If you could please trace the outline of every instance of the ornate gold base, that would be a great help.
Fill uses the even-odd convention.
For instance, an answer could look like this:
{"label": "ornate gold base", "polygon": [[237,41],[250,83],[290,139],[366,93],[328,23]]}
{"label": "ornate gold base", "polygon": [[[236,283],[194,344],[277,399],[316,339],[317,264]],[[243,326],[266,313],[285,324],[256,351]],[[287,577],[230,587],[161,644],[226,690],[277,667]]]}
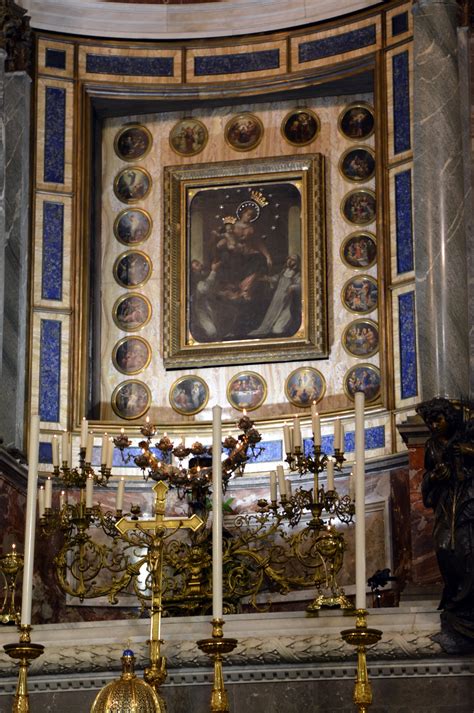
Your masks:
{"label": "ornate gold base", "polygon": [[29,713],[30,709],[27,681],[27,676],[28,668],[31,662],[42,654],[44,650],[44,645],[31,643],[30,634],[31,626],[20,626],[20,641],[17,643],[7,644],[3,647],[7,655],[13,659],[18,660],[19,666],[19,671],[18,682],[12,708],[12,713]]}
{"label": "ornate gold base", "polygon": [[224,638],[223,633],[223,627],[224,621],[221,619],[213,619],[212,623],[213,627],[212,634],[212,638],[200,640],[197,643],[199,649],[213,658],[214,664],[214,681],[211,696],[211,702],[210,709],[211,713],[229,713],[229,705],[227,693],[225,689],[222,668],[222,656],[232,651],[237,645],[237,640],[232,638]]}
{"label": "ornate gold base", "polygon": [[321,608],[338,608],[348,610],[353,609],[353,605],[343,592],[338,593],[340,594],[334,594],[328,595],[320,594],[307,606],[306,611],[311,614],[318,613]]}
{"label": "ornate gold base", "polygon": [[[158,656],[156,660],[154,658],[149,667],[145,668],[144,673],[144,678],[145,682],[152,686],[158,699],[160,706],[161,713],[166,713],[167,708],[166,703],[160,692],[160,687],[166,679],[167,675],[166,662],[166,658],[162,656]],[[160,639],[159,644],[163,643]]]}
{"label": "ornate gold base", "polygon": [[375,645],[380,639],[383,633],[380,630],[368,628],[366,622],[367,612],[364,608],[355,610],[356,618],[356,627],[351,629],[342,630],[341,635],[344,641],[349,644],[357,647],[358,662],[357,663],[357,674],[354,687],[353,700],[359,713],[366,713],[373,700],[372,691],[368,675],[366,659],[366,647]]}

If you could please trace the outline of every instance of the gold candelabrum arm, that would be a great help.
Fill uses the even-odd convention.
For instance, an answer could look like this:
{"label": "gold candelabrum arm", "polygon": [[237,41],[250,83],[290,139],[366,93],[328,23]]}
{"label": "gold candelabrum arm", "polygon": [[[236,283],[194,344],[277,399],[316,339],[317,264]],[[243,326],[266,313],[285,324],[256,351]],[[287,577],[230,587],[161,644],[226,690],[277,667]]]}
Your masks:
{"label": "gold candelabrum arm", "polygon": [[367,713],[370,706],[373,700],[373,695],[368,673],[366,653],[367,647],[375,645],[380,639],[382,635],[382,631],[367,627],[367,612],[364,608],[355,610],[356,618],[356,627],[341,631],[341,636],[345,642],[357,648],[357,670],[353,695],[353,701],[357,709],[358,713]]}

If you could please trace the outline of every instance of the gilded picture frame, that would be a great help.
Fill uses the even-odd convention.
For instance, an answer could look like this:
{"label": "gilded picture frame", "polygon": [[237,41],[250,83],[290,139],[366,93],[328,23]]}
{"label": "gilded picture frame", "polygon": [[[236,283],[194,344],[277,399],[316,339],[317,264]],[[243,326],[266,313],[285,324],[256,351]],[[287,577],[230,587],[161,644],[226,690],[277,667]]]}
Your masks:
{"label": "gilded picture frame", "polygon": [[174,411],[182,415],[191,416],[197,414],[205,408],[209,399],[209,389],[207,384],[201,377],[194,375],[185,375],[177,379],[172,385],[169,392],[169,402]]}
{"label": "gilded picture frame", "polygon": [[130,123],[124,125],[117,133],[114,140],[114,149],[117,156],[124,161],[131,162],[142,160],[150,152],[153,142],[153,138],[151,133],[148,128],[141,124],[135,123]]}
{"label": "gilded picture frame", "polygon": [[232,377],[228,382],[226,392],[228,401],[234,409],[242,411],[250,411],[255,410],[261,406],[265,401],[267,396],[267,385],[265,379],[258,373],[251,371],[242,371]]}
{"label": "gilded picture frame", "polygon": [[302,156],[165,167],[164,174],[165,201],[164,212],[164,363],[166,368],[173,368],[310,359],[327,356],[326,256],[324,214],[324,163],[320,153]]}

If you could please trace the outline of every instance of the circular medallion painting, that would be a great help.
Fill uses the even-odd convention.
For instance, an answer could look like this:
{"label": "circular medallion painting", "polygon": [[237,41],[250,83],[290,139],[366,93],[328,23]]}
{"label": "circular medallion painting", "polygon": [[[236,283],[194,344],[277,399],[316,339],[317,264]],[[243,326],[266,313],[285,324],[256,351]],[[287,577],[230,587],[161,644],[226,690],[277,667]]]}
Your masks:
{"label": "circular medallion painting", "polygon": [[342,343],[345,350],[352,356],[367,358],[373,356],[379,350],[379,332],[377,324],[371,320],[367,319],[358,319],[349,324],[344,331],[342,338]]}
{"label": "circular medallion painting", "polygon": [[145,127],[139,124],[130,124],[123,127],[117,134],[114,141],[114,148],[116,153],[122,160],[129,161],[139,160],[148,154],[152,145],[152,136],[149,130]]}
{"label": "circular medallion painting", "polygon": [[380,372],[378,368],[370,364],[363,363],[351,367],[346,373],[344,379],[344,389],[347,396],[352,400],[355,398],[355,393],[361,391],[365,394],[366,401],[369,402],[373,401],[379,397],[380,393],[381,379]]}
{"label": "circular medallion painting", "polygon": [[377,249],[375,237],[371,232],[355,232],[346,237],[341,246],[340,252],[342,261],[348,266],[355,269],[367,269],[371,267],[376,263],[377,255]]}
{"label": "circular medallion painting", "polygon": [[152,271],[152,264],[150,258],[145,254],[139,251],[127,251],[119,256],[115,261],[113,270],[115,279],[121,286],[129,288],[137,287],[146,283],[150,276]]}
{"label": "circular medallion painting", "polygon": [[147,385],[142,382],[134,380],[128,380],[118,385],[113,392],[111,401],[114,412],[120,417],[124,419],[135,419],[144,415],[150,407],[151,403],[151,393]]}
{"label": "circular medallion painting", "polygon": [[281,127],[281,132],[285,139],[292,145],[301,146],[311,143],[316,137],[320,129],[320,123],[319,119],[315,113],[308,109],[297,109],[288,113],[284,118]]}
{"label": "circular medallion painting", "polygon": [[375,175],[375,158],[373,150],[367,147],[355,147],[345,152],[341,157],[339,164],[339,169],[342,175],[348,180],[356,182],[361,182],[370,180]]}
{"label": "circular medallion painting", "polygon": [[378,286],[375,279],[367,275],[362,275],[351,278],[344,284],[341,294],[341,298],[345,308],[352,312],[363,313],[369,313],[377,307],[378,297]]}
{"label": "circular medallion painting", "polygon": [[147,240],[151,233],[152,227],[152,219],[148,212],[140,208],[128,208],[119,213],[114,223],[114,234],[117,239],[125,245],[137,245]]}
{"label": "circular medallion painting", "polygon": [[116,177],[114,181],[114,191],[117,198],[122,202],[131,204],[139,201],[145,198],[151,189],[152,181],[150,174],[144,169],[137,167],[130,167],[122,170]]}
{"label": "circular medallion painting", "polygon": [[243,113],[231,118],[227,123],[225,127],[224,134],[226,142],[234,149],[240,151],[248,151],[257,147],[263,138],[264,128],[262,123],[258,117],[250,113]]}
{"label": "circular medallion painting", "polygon": [[193,118],[179,120],[172,129],[170,133],[169,140],[170,145],[173,151],[182,156],[192,156],[201,152],[206,146],[208,139],[208,132],[206,126],[200,121]]}
{"label": "circular medallion painting", "polygon": [[231,378],[227,386],[227,397],[230,404],[237,410],[254,410],[261,406],[265,400],[267,395],[267,386],[265,380],[258,373],[250,371],[245,371],[239,373]]}
{"label": "circular medallion painting", "polygon": [[176,412],[185,415],[194,415],[204,409],[208,401],[209,395],[208,387],[205,381],[197,376],[184,376],[176,380],[171,387],[169,394],[169,400],[172,407]]}
{"label": "circular medallion painting", "polygon": [[342,134],[347,138],[354,140],[366,139],[374,132],[375,126],[375,121],[373,108],[368,104],[364,102],[356,102],[346,107],[341,113],[338,120],[338,127]]}
{"label": "circular medallion painting", "polygon": [[115,323],[121,330],[130,332],[139,330],[149,322],[152,314],[152,309],[150,301],[144,296],[137,293],[134,293],[117,298],[113,308],[113,318]]}
{"label": "circular medallion painting", "polygon": [[344,218],[350,223],[358,225],[365,225],[374,221],[376,213],[376,202],[375,193],[368,189],[361,189],[349,192],[343,199],[341,205],[341,211]]}
{"label": "circular medallion painting", "polygon": [[311,367],[300,367],[290,373],[285,384],[285,391],[287,399],[296,406],[303,407],[308,407],[314,402],[320,401],[324,395],[326,387],[325,379],[319,371]]}
{"label": "circular medallion painting", "polygon": [[148,342],[141,337],[134,336],[132,337],[126,337],[120,340],[115,346],[112,355],[113,362],[116,369],[125,374],[136,374],[141,372],[149,365],[151,358],[151,348]]}

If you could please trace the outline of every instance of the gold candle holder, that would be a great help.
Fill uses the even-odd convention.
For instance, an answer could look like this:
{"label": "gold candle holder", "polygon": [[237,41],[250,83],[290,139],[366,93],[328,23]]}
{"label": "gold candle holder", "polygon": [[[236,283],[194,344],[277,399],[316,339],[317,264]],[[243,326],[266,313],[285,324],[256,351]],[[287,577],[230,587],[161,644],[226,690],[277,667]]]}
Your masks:
{"label": "gold candle holder", "polygon": [[216,618],[212,620],[212,638],[200,640],[197,643],[200,650],[212,657],[214,664],[214,679],[211,697],[211,702],[210,709],[211,713],[229,713],[229,707],[228,696],[224,684],[222,664],[222,656],[232,651],[238,643],[236,639],[232,638],[224,638],[223,631],[224,620]]}
{"label": "gold candle holder", "polygon": [[15,606],[16,580],[19,572],[23,569],[24,561],[23,555],[17,551],[15,545],[12,545],[12,550],[8,553],[0,557],[0,570],[4,576],[6,583],[5,595],[3,605],[0,614],[0,623],[5,624],[20,623],[20,615]]}
{"label": "gold candle holder", "polygon": [[7,655],[13,659],[18,661],[19,667],[19,671],[17,687],[12,708],[12,713],[29,713],[30,709],[29,705],[28,684],[27,680],[29,667],[31,662],[42,654],[44,650],[44,646],[40,644],[31,643],[30,633],[32,628],[31,626],[19,626],[20,638],[19,643],[7,644],[3,647]]}
{"label": "gold candle holder", "polygon": [[357,647],[357,674],[354,687],[353,700],[359,713],[366,713],[373,700],[372,690],[368,675],[366,656],[366,648],[375,644],[381,639],[382,633],[380,630],[369,628],[367,626],[367,611],[364,609],[355,609],[356,623],[355,628],[347,629],[342,631],[341,635],[344,641],[349,644]]}

